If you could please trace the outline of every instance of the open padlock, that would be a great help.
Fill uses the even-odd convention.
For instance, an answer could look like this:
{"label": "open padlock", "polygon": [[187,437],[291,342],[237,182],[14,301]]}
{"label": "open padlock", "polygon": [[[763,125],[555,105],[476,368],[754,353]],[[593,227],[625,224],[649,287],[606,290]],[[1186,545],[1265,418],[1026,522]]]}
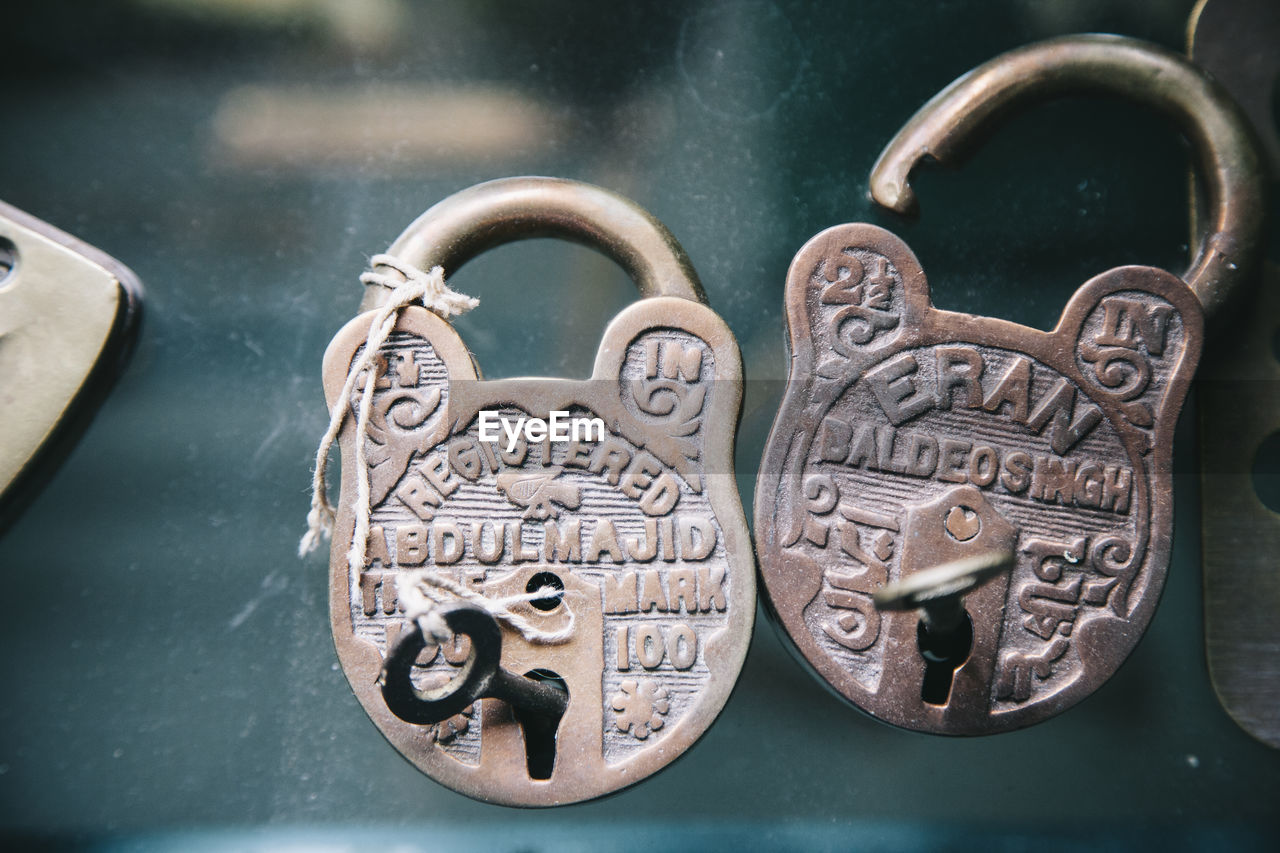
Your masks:
{"label": "open padlock", "polygon": [[757,545],[768,602],[800,654],[836,692],[881,720],[916,730],[945,734],[987,734],[1026,726],[1061,712],[1100,686],[1128,656],[1154,612],[1168,564],[1172,532],[1171,449],[1174,427],[1202,346],[1202,309],[1220,311],[1253,258],[1262,226],[1255,186],[1256,153],[1236,107],[1215,84],[1178,55],[1128,39],[1089,35],[1049,41],[1006,54],[962,77],[926,105],[887,147],[872,172],[873,199],[902,213],[914,206],[907,176],[926,155],[945,162],[998,115],[1050,95],[1100,91],[1148,104],[1171,115],[1195,144],[1213,208],[1213,232],[1203,241],[1186,281],[1153,267],[1125,266],[1104,272],[1078,288],[1053,332],[931,307],[925,275],[908,247],[889,231],[867,224],[839,225],[820,233],[802,248],[789,270],[785,299],[792,357],[789,386],[767,446],[755,496]]}
{"label": "open padlock", "polygon": [[130,351],[141,305],[142,287],[131,270],[107,254],[16,208],[0,202],[0,531],[16,516],[27,499],[41,488],[111,386]]}
{"label": "open padlock", "polygon": [[[407,758],[436,780],[471,797],[509,805],[546,806],[589,799],[637,782],[675,759],[711,724],[730,694],[746,652],[754,617],[754,566],[751,545],[732,471],[732,449],[741,402],[741,357],[729,328],[709,307],[685,253],[665,227],[628,200],[587,184],[543,178],[516,178],[481,184],[442,201],[413,223],[380,260],[389,285],[439,266],[451,273],[485,248],[528,237],[553,236],[584,243],[614,258],[634,277],[643,298],[616,316],[605,331],[590,380],[527,378],[484,381],[450,323],[422,307],[403,307],[367,372],[358,368],[377,313],[360,314],[336,335],[323,360],[327,400],[343,414],[341,495],[331,557],[331,621],[339,657],[356,695],[382,732]],[[464,599],[435,610],[445,636],[430,638],[397,595],[413,572],[418,580],[444,584]],[[363,307],[374,310],[392,291],[371,286]],[[361,402],[368,407],[368,436],[357,446]],[[368,479],[358,478],[360,450]]]}

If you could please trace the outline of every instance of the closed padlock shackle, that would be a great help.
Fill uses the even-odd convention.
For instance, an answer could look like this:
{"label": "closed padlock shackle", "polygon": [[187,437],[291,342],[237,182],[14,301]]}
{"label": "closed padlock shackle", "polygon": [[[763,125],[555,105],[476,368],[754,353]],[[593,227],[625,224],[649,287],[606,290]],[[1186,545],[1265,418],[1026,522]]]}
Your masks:
{"label": "closed padlock shackle", "polygon": [[[664,225],[632,201],[600,187],[576,181],[543,177],[520,177],[495,180],[473,186],[445,198],[418,217],[394,242],[387,253],[403,262],[426,270],[440,265],[448,276],[484,250],[521,239],[555,237],[586,245],[613,259],[634,279],[642,297],[675,296],[706,304],[705,292],[683,248]],[[383,286],[369,286],[360,307],[363,312],[380,306],[389,292]]]}
{"label": "closed padlock shackle", "polygon": [[1150,106],[1171,117],[1192,144],[1206,190],[1207,214],[1194,261],[1182,276],[1199,298],[1206,314],[1217,326],[1229,313],[1228,304],[1243,291],[1257,269],[1263,245],[1267,193],[1258,147],[1248,122],[1227,92],[1183,56],[1136,39],[1109,35],[1082,35],[1051,39],[1006,53],[966,73],[925,104],[887,145],[871,171],[870,192],[875,202],[903,214],[916,211],[917,201],[909,183],[911,172],[926,156],[944,164],[963,155],[997,119],[1023,107],[1057,96],[1098,93],[1118,96]]}
{"label": "closed padlock shackle", "polygon": [[[329,424],[317,452],[304,553],[330,533],[330,620],[342,670],[371,718],[397,749],[430,777],[467,796],[506,805],[547,806],[583,801],[637,782],[674,760],[707,729],[727,701],[747,653],[756,608],[753,551],[733,472],[733,448],[743,393],[740,351],[729,327],[707,304],[689,260],[669,231],[632,202],[597,187],[571,181],[529,177],[495,181],[459,192],[424,213],[360,278],[376,288],[327,346],[323,370]],[[611,318],[602,332],[590,376],[483,379],[450,316],[473,308],[475,300],[451,290],[443,279],[484,249],[542,235],[583,243],[622,265],[642,295]],[[334,505],[325,493],[325,468],[334,442],[341,450],[343,487]],[[654,588],[662,588],[664,619],[651,618],[639,607]],[[505,298],[529,301],[529,285],[507,275]],[[620,565],[613,578],[596,571],[601,558]]]}

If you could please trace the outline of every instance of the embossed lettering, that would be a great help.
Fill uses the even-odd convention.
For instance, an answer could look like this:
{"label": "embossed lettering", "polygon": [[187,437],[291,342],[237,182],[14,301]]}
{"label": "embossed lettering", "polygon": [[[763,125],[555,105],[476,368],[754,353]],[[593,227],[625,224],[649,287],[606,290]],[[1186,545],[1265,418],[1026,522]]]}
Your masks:
{"label": "embossed lettering", "polygon": [[[497,563],[502,557],[505,550],[505,522],[476,522],[471,525],[472,535],[472,546],[476,559],[483,563]],[[484,533],[487,526],[489,531],[492,545],[487,547],[484,543]]]}
{"label": "embossed lettering", "polygon": [[680,494],[678,485],[674,478],[664,470],[642,495],[639,504],[641,511],[650,516],[660,516],[669,513],[675,506],[679,499]]}
{"label": "embossed lettering", "polygon": [[633,571],[628,571],[620,574],[612,573],[605,573],[603,583],[603,591],[604,609],[607,614],[628,614],[637,612],[637,574]]}
{"label": "embossed lettering", "polygon": [[563,534],[558,523],[547,521],[544,526],[544,562],[581,562],[581,522],[577,519],[567,521],[560,522],[563,526]]}
{"label": "embossed lettering", "polygon": [[724,566],[697,566],[697,587],[698,607],[699,611],[708,612],[713,608],[720,611],[725,611],[727,607],[724,585],[726,575]]}
{"label": "embossed lettering", "polygon": [[1023,492],[1029,487],[1033,468],[1033,460],[1029,454],[1019,451],[1015,451],[1008,454],[1004,459],[1000,479],[1002,486],[1010,492],[1016,494]]}
{"label": "embossed lettering", "polygon": [[939,456],[938,441],[927,434],[916,433],[911,436],[905,473],[919,477],[927,477],[933,474],[937,467]]}
{"label": "embossed lettering", "polygon": [[380,597],[382,612],[389,615],[395,613],[398,607],[398,599],[395,579],[396,575],[392,572],[380,572],[366,571],[360,573],[359,586],[361,591],[363,612],[367,616],[373,616],[378,611],[378,600]]}
{"label": "embossed lettering", "polygon": [[586,550],[586,562],[599,562],[602,556],[606,556],[614,562],[622,562],[624,558],[623,552],[618,543],[616,529],[611,519],[603,518],[598,521]]}
{"label": "embossed lettering", "polygon": [[696,382],[700,380],[703,351],[701,346],[686,347],[678,342],[651,340],[646,341],[646,378],[655,378],[660,375],[669,381],[678,378],[686,382]]}
{"label": "embossed lettering", "polygon": [[983,402],[981,379],[984,368],[983,358],[977,350],[967,347],[938,347],[935,351],[937,366],[938,397],[937,404],[940,409],[948,409],[952,406],[954,391],[961,391],[959,405],[968,408],[978,408]]}
{"label": "embossed lettering", "polygon": [[425,525],[411,524],[403,524],[396,528],[396,560],[399,566],[414,566],[423,564],[428,559],[428,529]]}
{"label": "embossed lettering", "polygon": [[370,528],[366,551],[366,565],[372,565],[375,561],[386,567],[390,567],[392,563],[387,546],[387,540],[384,528],[380,525],[374,525]]}
{"label": "embossed lettering", "polygon": [[672,569],[668,575],[670,591],[669,602],[669,608],[671,612],[678,612],[683,609],[686,613],[698,613],[698,602],[696,596],[696,574],[693,568],[686,567]]}
{"label": "embossed lettering", "polygon": [[985,410],[996,413],[1000,412],[1002,406],[1008,405],[1010,409],[1010,416],[1016,423],[1026,423],[1028,419],[1031,383],[1031,362],[1024,357],[1020,356],[1012,360],[1006,371],[984,399],[982,405]]}
{"label": "embossed lettering", "polygon": [[667,612],[669,608],[666,592],[662,585],[660,571],[650,569],[643,572],[643,582],[640,589],[638,605],[640,612],[651,612],[655,609],[660,612]]}
{"label": "embossed lettering", "polygon": [[1056,453],[1064,455],[1091,431],[1102,419],[1102,414],[1096,407],[1089,405],[1073,422],[1072,418],[1076,394],[1075,388],[1064,378],[1059,378],[1052,391],[1045,397],[1026,423],[1033,431],[1042,432],[1047,423],[1050,427],[1049,432],[1050,444]]}
{"label": "embossed lettering", "polygon": [[869,370],[865,375],[870,387],[881,407],[892,424],[898,425],[930,409],[934,404],[935,398],[918,390],[913,377],[918,369],[918,363],[912,353],[903,353]]}
{"label": "embossed lettering", "polygon": [[679,521],[680,547],[681,557],[686,560],[703,560],[712,553],[716,544],[716,531],[714,525],[706,518],[690,516],[680,516]]}
{"label": "embossed lettering", "polygon": [[443,565],[455,563],[462,558],[464,551],[464,543],[462,531],[457,525],[449,521],[435,522],[432,529],[433,540],[433,561],[438,565]]}
{"label": "embossed lettering", "polygon": [[849,454],[849,447],[852,431],[849,424],[829,414],[822,421],[819,428],[817,441],[818,455],[820,460],[837,462],[844,461]]}
{"label": "embossed lettering", "polygon": [[1136,351],[1141,344],[1150,355],[1161,356],[1164,350],[1169,322],[1174,307],[1165,303],[1150,304],[1119,296],[1109,296],[1100,303],[1103,310],[1102,328],[1093,340],[1100,346],[1117,346]]}
{"label": "embossed lettering", "polygon": [[940,480],[947,482],[965,482],[967,478],[966,474],[968,454],[971,448],[970,442],[948,438],[944,438],[939,444],[939,463],[937,475]]}

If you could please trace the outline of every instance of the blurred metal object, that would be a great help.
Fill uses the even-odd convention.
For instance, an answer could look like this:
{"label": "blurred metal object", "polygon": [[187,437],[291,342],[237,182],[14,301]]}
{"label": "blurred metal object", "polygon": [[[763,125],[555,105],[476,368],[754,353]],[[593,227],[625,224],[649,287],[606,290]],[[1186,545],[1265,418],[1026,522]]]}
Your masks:
{"label": "blurred metal object", "polygon": [[1280,516],[1261,501],[1255,485],[1254,468],[1262,443],[1280,431],[1280,364],[1276,357],[1275,341],[1280,322],[1280,269],[1268,262],[1254,305],[1242,314],[1229,340],[1222,340],[1206,361],[1197,382],[1200,435],[1202,535],[1206,648],[1209,671],[1218,700],[1237,723],[1257,739],[1280,749]]}
{"label": "blurred metal object", "polygon": [[42,487],[108,390],[127,353],[140,307],[141,285],[129,269],[104,253],[22,211],[0,201],[0,530],[15,517],[23,502]]}
{"label": "blurred metal object", "polygon": [[[1280,620],[1280,515],[1261,501],[1254,478],[1260,450],[1267,439],[1280,433],[1280,354],[1276,347],[1280,328],[1280,267],[1266,261],[1250,305],[1208,352],[1197,383],[1200,429],[1205,636],[1208,667],[1215,691],[1226,712],[1249,734],[1272,747],[1280,748]],[[1280,145],[1272,103],[1280,73],[1280,4],[1272,0],[1202,0],[1193,13],[1188,35],[1191,56],[1218,79],[1244,107],[1269,156],[1272,181],[1280,176]]]}
{"label": "blurred metal object", "polygon": [[1188,31],[1189,51],[1194,61],[1210,73],[1236,99],[1251,122],[1261,142],[1272,179],[1280,179],[1280,134],[1277,130],[1276,96],[1280,78],[1280,4],[1272,0],[1200,0],[1191,15]]}
{"label": "blurred metal object", "polygon": [[405,0],[273,0],[132,0],[136,5],[146,7],[175,16],[183,16],[251,29],[283,29],[309,25],[326,33],[335,41],[357,48],[375,50],[405,38],[412,30]]}
{"label": "blurred metal object", "polygon": [[369,168],[386,171],[471,164],[520,154],[531,158],[543,154],[563,132],[563,124],[545,102],[528,93],[479,85],[463,88],[416,84],[360,86],[248,86],[235,88],[222,97],[213,119],[215,161],[246,169],[268,166],[296,169]]}
{"label": "blurred metal object", "polygon": [[1197,170],[1207,190],[1207,205],[1214,215],[1203,223],[1195,259],[1182,277],[1200,299],[1211,334],[1233,314],[1255,274],[1265,238],[1266,192],[1257,179],[1262,164],[1245,116],[1226,91],[1179,54],[1132,39],[1104,34],[1052,39],[1009,52],[957,79],[919,110],[882,153],[872,172],[870,191],[875,201],[904,215],[916,211],[916,199],[909,182],[911,172],[927,158],[945,164],[958,160],[1003,116],[1055,96],[1098,94],[1119,96],[1157,110],[1170,117],[1192,143]]}

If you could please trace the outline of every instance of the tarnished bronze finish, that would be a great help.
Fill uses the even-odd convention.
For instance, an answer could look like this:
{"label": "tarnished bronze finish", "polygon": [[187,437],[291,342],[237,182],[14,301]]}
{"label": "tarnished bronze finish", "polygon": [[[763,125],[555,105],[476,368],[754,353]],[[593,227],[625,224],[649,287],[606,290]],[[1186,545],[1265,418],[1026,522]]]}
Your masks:
{"label": "tarnished bronze finish", "polygon": [[[1073,705],[1109,678],[1129,654],[1152,616],[1167,572],[1172,534],[1172,434],[1202,347],[1203,311],[1195,292],[1169,271],[1129,265],[1099,274],[1077,290],[1051,333],[931,306],[925,275],[907,246],[886,230],[862,223],[827,228],[802,248],[787,274],[786,307],[791,357],[790,383],[766,449],[757,488],[755,533],[768,603],[803,657],[839,694],[880,719],[907,728],[953,736],[995,733],[1039,722]],[[1131,40],[1087,36],[1033,46],[984,65],[935,98],[882,155],[872,185],[878,199],[910,207],[906,175],[926,153],[944,157],[997,110],[1114,75],[1106,90],[1198,111],[1191,142],[1230,158],[1213,162],[1217,222],[1241,227],[1243,234],[1208,234],[1193,270],[1202,292],[1219,299],[1229,263],[1251,264],[1259,227],[1247,214],[1262,196],[1235,169],[1257,161],[1234,107],[1211,91],[1186,62]],[[1014,564],[966,593],[962,612],[923,620],[910,608],[878,610],[873,596],[887,585],[900,594],[938,565],[1012,551]],[[946,598],[947,584],[930,584],[931,593]],[[1145,67],[1150,92],[1137,83]]]}
{"label": "tarnished bronze finish", "polygon": [[1183,56],[1153,45],[1120,36],[1088,35],[1052,39],[1003,54],[958,79],[923,106],[885,148],[871,172],[870,191],[876,202],[900,213],[914,212],[917,201],[908,181],[914,168],[927,158],[946,164],[961,158],[1000,117],[1055,96],[1078,94],[1112,94],[1155,109],[1169,116],[1193,144],[1210,214],[1205,218],[1197,254],[1183,277],[1200,299],[1213,331],[1228,321],[1254,279],[1264,239],[1266,192],[1256,179],[1260,171],[1260,154],[1246,118],[1226,91]]}
{"label": "tarnished bronze finish", "polygon": [[[422,214],[391,246],[388,253],[424,269],[440,265],[450,274],[481,252],[518,238],[556,237],[584,244],[609,256],[632,275],[642,296],[676,296],[705,303],[706,298],[699,280],[683,248],[663,224],[630,201],[601,188],[569,180],[540,177],[500,179],[476,185],[446,198]],[[361,304],[362,311],[376,307],[386,292],[379,288],[370,288]]]}
{"label": "tarnished bronze finish", "polygon": [[[44,222],[0,202],[0,530],[16,515],[24,499],[39,489],[64,450],[70,446],[106,392],[128,353],[141,304],[142,288],[134,274],[119,261]],[[49,349],[56,340],[56,353]]]}
{"label": "tarnished bronze finish", "polygon": [[[351,417],[341,435],[342,494],[331,556],[331,620],[339,656],[353,689],[374,722],[407,758],[439,782],[478,799],[511,805],[548,806],[593,798],[637,782],[679,756],[711,724],[730,694],[746,653],[754,616],[754,565],[751,544],[733,475],[732,451],[741,401],[741,362],[736,342],[725,323],[703,302],[696,277],[670,234],[631,202],[595,187],[561,180],[522,178],[481,185],[438,204],[397,240],[392,250],[424,267],[442,263],[447,272],[484,246],[547,233],[583,240],[620,260],[649,296],[627,307],[607,326],[590,380],[526,378],[483,381],[452,325],[422,308],[405,308],[380,356],[367,447],[372,511],[368,550],[359,572],[347,567],[354,526],[354,428]],[[564,591],[558,598],[517,602],[508,609],[542,632],[573,628],[566,642],[532,642],[504,621],[494,683],[468,683],[469,668],[493,663],[492,635],[472,654],[483,619],[441,647],[415,636],[406,647],[396,641],[416,629],[397,600],[396,577],[426,566],[495,602],[549,585]],[[491,444],[479,438],[480,412],[548,419],[554,410],[602,421],[603,437]],[[324,376],[329,405],[339,404],[345,379],[369,332],[370,315],[364,313],[338,333],[325,355]],[[568,693],[562,717],[531,698],[530,678],[562,685]],[[489,696],[434,724],[443,707],[422,704],[449,691]],[[406,684],[402,656],[388,662],[394,709],[378,684],[388,649],[414,658]]]}
{"label": "tarnished bronze finish", "polygon": [[[1280,436],[1280,367],[1274,342],[1280,314],[1280,268],[1267,261],[1251,303],[1232,327],[1232,334],[1213,341],[1201,370],[1196,392],[1199,406],[1206,649],[1210,675],[1219,701],[1244,731],[1273,747],[1280,748],[1280,574],[1276,567],[1280,547],[1280,513],[1263,503],[1255,486],[1253,468],[1264,443]],[[1269,156],[1272,180],[1280,179],[1280,141],[1271,107],[1280,76],[1280,7],[1274,0],[1203,0],[1193,13],[1189,35],[1191,55],[1236,97],[1250,117]]]}

